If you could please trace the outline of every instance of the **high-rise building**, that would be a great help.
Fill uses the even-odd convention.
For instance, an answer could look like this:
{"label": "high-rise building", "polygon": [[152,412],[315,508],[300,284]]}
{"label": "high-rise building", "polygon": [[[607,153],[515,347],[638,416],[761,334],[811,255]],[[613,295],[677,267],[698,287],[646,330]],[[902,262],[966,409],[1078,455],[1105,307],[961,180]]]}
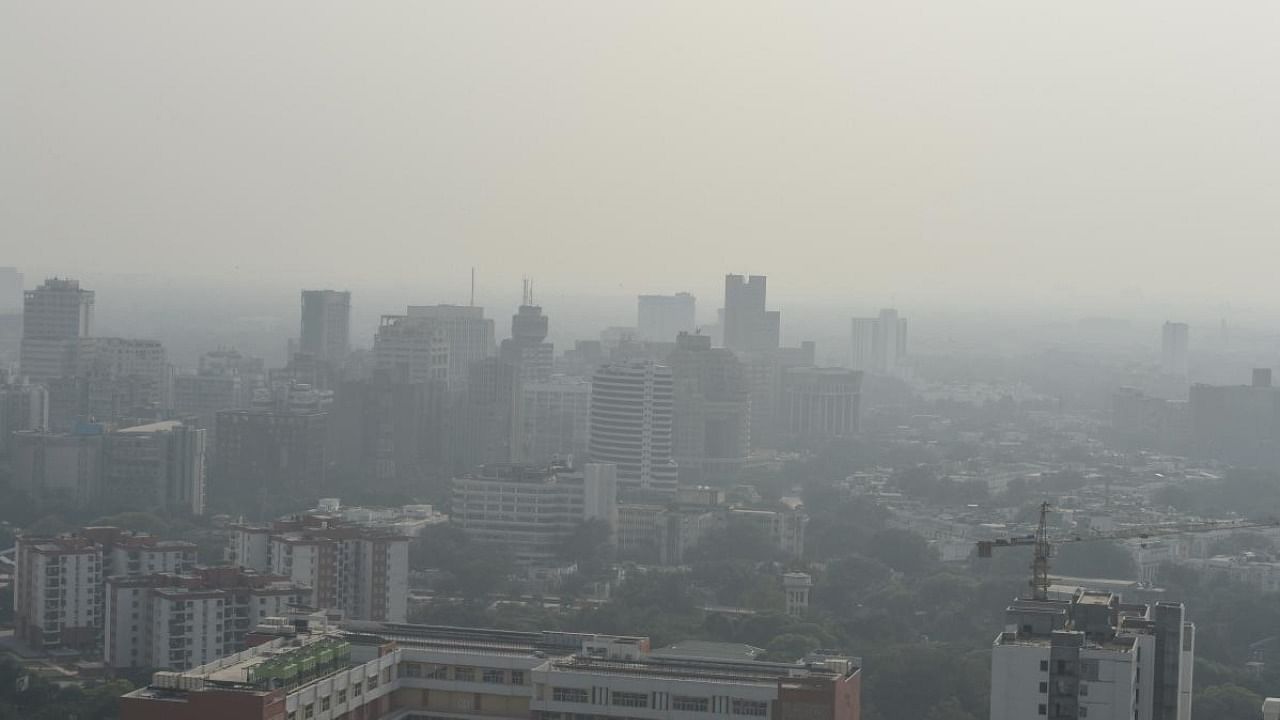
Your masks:
{"label": "high-rise building", "polygon": [[155,720],[178,717],[200,720],[313,720],[483,716],[506,720],[548,720],[588,714],[595,720],[682,718],[706,715],[811,720],[859,720],[862,672],[856,659],[820,652],[784,663],[759,660],[759,650],[742,645],[710,642],[684,642],[654,650],[648,638],[546,631],[534,632],[380,623],[350,623],[334,628],[322,614],[292,615],[264,623],[253,634],[253,648],[182,673],[157,672],[149,686],[135,690],[120,699],[121,720]]}
{"label": "high-rise building", "polygon": [[188,542],[159,540],[151,536],[126,532],[114,527],[83,528],[77,533],[53,537],[19,536],[15,544],[14,605],[16,634],[27,647],[40,650],[67,648],[94,651],[101,647],[105,603],[104,582],[108,577],[170,572],[186,572],[195,564],[196,546]]}
{"label": "high-rise building", "polygon": [[25,292],[24,301],[20,369],[23,374],[36,381],[75,375],[81,339],[91,335],[94,300],[94,292],[80,289],[79,281],[69,279],[49,278],[37,289]]}
{"label": "high-rise building", "polygon": [[415,383],[449,382],[450,360],[451,349],[444,329],[435,320],[404,315],[398,316],[385,315],[375,335],[373,351],[375,369],[385,371],[393,380]]}
{"label": "high-rise building", "polygon": [[11,378],[10,383],[0,382],[0,463],[12,458],[13,433],[27,431],[49,429],[49,400],[47,387],[30,383],[21,378]]}
{"label": "high-rise building", "polygon": [[557,375],[544,382],[522,384],[523,403],[518,461],[536,464],[549,464],[558,459],[573,457],[577,463],[586,458],[589,438],[590,397],[591,387],[590,382],[582,378]]}
{"label": "high-rise building", "polygon": [[651,362],[612,363],[600,367],[592,377],[589,449],[591,462],[616,464],[620,495],[630,497],[669,497],[675,494],[679,472],[672,456],[673,382],[671,367]]}
{"label": "high-rise building", "polygon": [[110,509],[142,511],[157,509],[200,515],[204,513],[205,481],[206,431],[177,421],[163,421],[118,430],[105,435],[102,485],[104,506]]}
{"label": "high-rise building", "polygon": [[1124,603],[1119,596],[1106,592],[1056,586],[1050,600],[1017,600],[1006,611],[1006,629],[998,635],[993,645],[990,720],[1018,720],[1041,717],[1057,720],[1081,718],[1112,720],[1190,720],[1195,626],[1185,620],[1182,604],[1162,601],[1152,606]]}
{"label": "high-rise building", "polygon": [[503,340],[498,353],[504,362],[515,367],[522,382],[546,382],[552,374],[554,357],[554,345],[545,341],[548,333],[549,319],[542,312],[542,308],[534,303],[531,283],[526,280],[523,300],[512,320],[510,338]]}
{"label": "high-rise building", "polygon": [[709,336],[680,333],[674,350],[667,359],[673,378],[673,456],[679,468],[680,483],[687,485],[709,484],[722,485],[731,484],[737,477],[750,452],[750,386],[745,369],[731,350],[712,348]]}
{"label": "high-rise building", "polygon": [[574,472],[564,467],[511,464],[484,465],[475,473],[453,478],[451,518],[473,541],[500,545],[518,563],[525,566],[556,565],[565,545],[579,525],[590,520],[601,520],[613,531],[617,524],[617,470],[613,465],[588,463]]}
{"label": "high-rise building", "polygon": [[164,346],[156,340],[116,338],[86,338],[81,341],[78,354],[76,375],[86,379],[86,404],[82,414],[104,421],[125,417],[155,417],[171,405],[171,371]]}
{"label": "high-rise building", "polygon": [[82,424],[72,432],[20,431],[12,434],[13,474],[13,487],[22,491],[39,504],[49,507],[60,506],[75,509],[88,509],[101,498],[103,435],[102,425]]}
{"label": "high-rise building", "polygon": [[1167,322],[1163,325],[1162,334],[1162,344],[1161,369],[1164,374],[1182,377],[1186,377],[1189,370],[1188,352],[1189,348],[1189,324],[1178,322]]}
{"label": "high-rise building", "polygon": [[429,469],[440,467],[444,461],[443,407],[446,402],[444,380],[425,383],[393,380],[389,372],[375,370],[371,380],[346,380],[338,389],[330,414],[335,468],[340,478],[385,484],[390,481],[407,482],[422,478]]}
{"label": "high-rise building", "polygon": [[688,293],[680,293],[673,295],[639,295],[638,300],[638,316],[637,327],[640,339],[644,341],[671,343],[681,333],[693,333],[696,328],[696,301],[694,296]]}
{"label": "high-rise building", "polygon": [[350,350],[349,328],[350,324],[350,292],[329,290],[303,290],[301,294],[301,325],[299,349],[326,363],[339,364],[345,359]]}
{"label": "high-rise building", "polygon": [[1253,385],[1221,386],[1194,384],[1190,389],[1189,413],[1193,455],[1198,459],[1215,460],[1233,465],[1271,469],[1280,469],[1280,392],[1280,388],[1270,386],[1269,377],[1255,375]]}
{"label": "high-rise building", "polygon": [[236,567],[197,567],[186,573],[160,573],[106,578],[103,659],[112,668],[153,668],[158,670],[181,671],[245,649],[245,636],[267,618],[286,616],[291,607],[305,604],[310,599],[311,589],[283,578]]}
{"label": "high-rise building", "polygon": [[899,317],[896,309],[882,309],[876,318],[853,318],[852,323],[852,369],[883,374],[892,374],[897,372],[907,353],[907,320]]}
{"label": "high-rise building", "polygon": [[523,385],[517,367],[497,358],[488,358],[472,365],[469,371],[466,391],[458,401],[458,409],[454,414],[458,421],[452,425],[451,463],[457,473],[461,474],[484,464],[517,461],[520,455],[520,435],[523,424]]}
{"label": "high-rise building", "polygon": [[233,525],[230,529],[228,556],[233,563],[259,572],[283,577],[312,589],[311,602],[318,608],[341,611],[347,619],[402,622],[406,620],[408,592],[408,537],[378,528],[344,523],[328,516],[304,515],[264,525]]}
{"label": "high-rise building", "polygon": [[295,411],[255,410],[223,411],[216,414],[216,439],[210,473],[209,498],[215,502],[238,507],[262,507],[271,497],[314,491],[325,486],[327,478],[328,455],[327,451],[328,411],[300,409]]}
{"label": "high-rise building", "polygon": [[783,380],[783,403],[780,430],[793,440],[817,441],[835,438],[847,438],[857,434],[859,427],[859,413],[862,372],[840,368],[793,368],[786,370]]}
{"label": "high-rise building", "polygon": [[484,309],[480,307],[448,305],[408,306],[407,316],[414,319],[429,320],[440,329],[448,346],[449,360],[448,376],[451,391],[459,391],[465,388],[470,366],[496,354],[494,321],[484,317]]}
{"label": "high-rise building", "polygon": [[724,337],[724,347],[734,350],[755,351],[777,349],[780,344],[780,313],[766,310],[766,290],[767,280],[765,276],[743,276],[730,274],[725,277]]}
{"label": "high-rise building", "polygon": [[813,341],[804,341],[798,347],[778,348],[773,350],[736,353],[746,371],[751,393],[750,412],[751,443],[753,447],[778,447],[782,428],[783,379],[787,369],[801,367],[812,367],[815,362],[816,347]]}
{"label": "high-rise building", "polygon": [[0,267],[0,369],[16,366],[20,357],[22,330],[23,296],[23,276],[13,267]]}

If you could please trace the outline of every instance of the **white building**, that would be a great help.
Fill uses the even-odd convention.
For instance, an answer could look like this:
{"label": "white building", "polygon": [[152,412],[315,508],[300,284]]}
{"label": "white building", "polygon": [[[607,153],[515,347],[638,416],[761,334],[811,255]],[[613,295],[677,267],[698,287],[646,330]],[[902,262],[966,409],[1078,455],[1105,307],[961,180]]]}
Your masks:
{"label": "white building", "polygon": [[496,354],[495,330],[494,320],[484,317],[484,309],[480,307],[448,305],[408,306],[407,316],[416,320],[430,321],[441,331],[448,346],[448,376],[451,389],[459,390],[465,387],[470,366]]}
{"label": "white building", "polygon": [[900,363],[907,353],[907,319],[899,317],[896,309],[882,309],[876,318],[853,318],[851,326],[852,369],[883,374],[893,374],[898,371]]}
{"label": "white building", "polygon": [[340,611],[350,619],[403,622],[407,613],[408,581],[408,537],[382,529],[344,523],[330,516],[305,515],[273,523],[269,526],[233,525],[230,529],[228,558],[232,563],[265,574],[277,575],[313,589],[312,603],[319,608]]}
{"label": "white building", "polygon": [[565,543],[580,524],[589,520],[603,520],[613,532],[618,522],[616,469],[612,465],[588,463],[579,472],[556,466],[546,467],[512,464],[493,464],[482,466],[478,473],[453,478],[452,521],[476,541],[497,544],[507,549],[517,563],[527,566],[554,564]]}
{"label": "white building", "polygon": [[18,537],[16,544],[16,565],[14,578],[15,636],[27,647],[40,651],[61,648],[93,649],[98,643],[101,627],[100,607],[103,572],[103,555],[100,547],[84,537],[32,538]]}
{"label": "white building", "polygon": [[197,568],[193,574],[158,574],[107,579],[105,595],[104,661],[113,668],[144,667],[167,670],[183,670],[244,649],[244,635],[269,617],[282,616],[308,600],[311,590],[298,584],[236,568]]}
{"label": "white building", "polygon": [[663,498],[674,497],[678,480],[678,469],[673,459],[673,376],[669,367],[651,362],[629,362],[601,366],[593,376],[591,394],[589,456],[592,461],[617,465],[619,491],[625,496]]}
{"label": "white building", "polygon": [[394,380],[407,382],[426,383],[433,381],[450,382],[450,346],[444,330],[434,321],[428,318],[383,315],[375,336],[373,351],[375,368],[388,371]]}
{"label": "white building", "polygon": [[1089,717],[1094,720],[1190,720],[1195,626],[1185,620],[1181,604],[1161,602],[1153,606],[1124,604],[1112,593],[1076,589],[1071,600],[1018,600],[1007,609],[1007,626],[993,645],[990,720],[1022,720],[1039,717],[1054,719]]}

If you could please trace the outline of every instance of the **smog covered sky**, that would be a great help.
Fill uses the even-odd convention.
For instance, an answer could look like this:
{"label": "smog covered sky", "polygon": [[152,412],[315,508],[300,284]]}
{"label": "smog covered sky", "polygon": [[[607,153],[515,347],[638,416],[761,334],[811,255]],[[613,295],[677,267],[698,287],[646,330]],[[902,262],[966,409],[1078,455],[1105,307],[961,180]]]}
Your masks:
{"label": "smog covered sky", "polygon": [[517,287],[520,274],[534,275],[542,286],[625,293],[690,289],[710,294],[724,271],[768,273],[772,284],[824,296],[932,293],[956,303],[1017,293],[1042,302],[1079,294],[1120,298],[1133,293],[1280,303],[1271,261],[1280,226],[1277,186],[1280,48],[1274,41],[1280,7],[1271,2],[943,2],[381,2],[3,2],[0,8],[0,261],[38,275],[153,272],[309,286],[444,283],[460,290],[472,265],[493,285]]}

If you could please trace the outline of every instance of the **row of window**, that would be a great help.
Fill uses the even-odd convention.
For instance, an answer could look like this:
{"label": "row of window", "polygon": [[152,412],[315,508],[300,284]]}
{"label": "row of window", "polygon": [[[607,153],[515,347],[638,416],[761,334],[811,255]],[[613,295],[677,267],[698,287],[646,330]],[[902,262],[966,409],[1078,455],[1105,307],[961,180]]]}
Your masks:
{"label": "row of window", "polygon": [[[646,708],[650,707],[650,696],[645,693],[615,691],[610,693],[610,705],[621,707]],[[730,704],[732,714],[753,717],[764,717],[768,715],[768,702],[736,698]],[[691,712],[710,712],[710,701],[708,697],[685,696],[676,695],[671,697],[671,706],[673,710]],[[591,702],[588,690],[580,688],[552,687],[552,701],[585,704]]]}
{"label": "row of window", "polygon": [[507,670],[496,668],[479,668],[467,666],[454,666],[407,662],[402,665],[402,674],[407,677],[421,677],[429,679],[450,680],[461,682],[479,682],[495,684],[525,685],[527,679],[523,670]]}
{"label": "row of window", "polygon": [[[379,675],[367,677],[367,680],[353,682],[349,687],[351,698],[358,698],[362,696],[365,689],[374,690],[379,684]],[[320,697],[318,703],[322,712],[330,709],[331,700],[340,705],[347,702],[348,694],[348,688],[343,688],[336,691],[336,698],[329,696]],[[308,720],[314,717],[317,703],[313,702],[302,707],[301,720]],[[392,674],[392,668],[384,668],[381,674],[381,683],[391,682]],[[299,720],[299,712],[292,711],[287,714],[287,720]]]}

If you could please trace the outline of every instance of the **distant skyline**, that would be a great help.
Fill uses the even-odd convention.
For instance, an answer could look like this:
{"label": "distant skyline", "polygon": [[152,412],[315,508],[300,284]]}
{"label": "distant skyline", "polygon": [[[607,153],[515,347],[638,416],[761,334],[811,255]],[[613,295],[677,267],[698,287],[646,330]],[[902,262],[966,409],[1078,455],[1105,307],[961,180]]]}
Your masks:
{"label": "distant skyline", "polygon": [[0,22],[0,258],[28,275],[160,272],[256,283],[274,277],[299,287],[464,283],[473,264],[491,288],[533,275],[541,288],[631,294],[688,290],[705,298],[724,272],[767,273],[782,299],[791,287],[819,297],[951,297],[959,303],[1010,295],[1041,304],[1066,296],[1222,299],[1280,307],[1271,265],[1280,228],[1277,190],[1280,47],[1272,36],[1280,14],[1276,3],[1084,2],[1035,7],[1009,0],[864,4],[755,2],[349,3],[125,0],[105,4],[1,0]]}

